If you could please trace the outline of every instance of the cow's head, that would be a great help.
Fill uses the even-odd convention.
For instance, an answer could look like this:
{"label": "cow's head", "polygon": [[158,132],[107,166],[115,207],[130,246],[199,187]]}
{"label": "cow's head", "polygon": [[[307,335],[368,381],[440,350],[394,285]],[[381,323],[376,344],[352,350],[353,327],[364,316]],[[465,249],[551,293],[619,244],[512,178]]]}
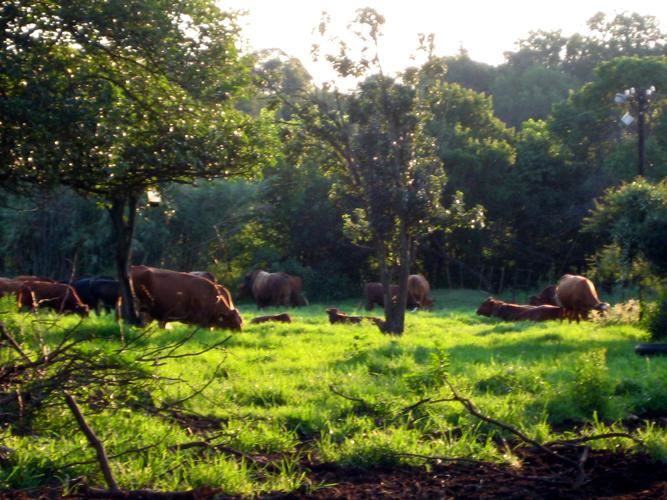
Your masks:
{"label": "cow's head", "polygon": [[477,311],[477,315],[492,316],[494,310],[498,303],[498,301],[491,297],[489,297],[480,305]]}
{"label": "cow's head", "polygon": [[220,314],[217,319],[214,323],[214,325],[224,329],[228,329],[236,331],[243,331],[243,320],[237,308],[233,308]]}
{"label": "cow's head", "polygon": [[88,317],[89,315],[89,307],[81,302],[78,303],[74,305],[73,311],[77,314],[83,317]]}

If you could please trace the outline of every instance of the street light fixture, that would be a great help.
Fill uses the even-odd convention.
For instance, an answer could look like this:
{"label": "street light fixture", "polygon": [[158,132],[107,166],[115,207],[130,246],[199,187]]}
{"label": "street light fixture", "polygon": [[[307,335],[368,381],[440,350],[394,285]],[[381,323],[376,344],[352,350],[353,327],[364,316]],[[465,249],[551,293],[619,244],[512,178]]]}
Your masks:
{"label": "street light fixture", "polygon": [[[631,106],[636,107],[637,119],[638,141],[638,172],[640,176],[644,176],[644,171],[645,157],[644,153],[645,145],[645,115],[647,111],[651,96],[655,91],[655,87],[651,86],[645,89],[632,87],[626,90],[622,93],[617,93],[614,98],[615,104],[624,104],[629,103]],[[627,111],[620,120],[624,125],[629,126],[634,122],[634,117]]]}

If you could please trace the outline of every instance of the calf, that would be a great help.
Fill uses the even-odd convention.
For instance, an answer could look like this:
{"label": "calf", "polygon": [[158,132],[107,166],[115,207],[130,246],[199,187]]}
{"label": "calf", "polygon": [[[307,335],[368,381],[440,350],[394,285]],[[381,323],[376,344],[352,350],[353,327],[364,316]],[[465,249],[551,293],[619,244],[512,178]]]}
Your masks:
{"label": "calf", "polygon": [[356,324],[360,324],[363,320],[367,320],[372,322],[381,329],[384,327],[384,320],[378,317],[368,316],[352,316],[345,313],[336,308],[325,309],[329,316],[329,320],[331,324],[341,323]]}
{"label": "calf", "polygon": [[291,323],[291,316],[287,313],[279,313],[281,314],[276,314],[263,316],[259,316],[254,318],[249,322],[252,324],[259,324],[267,322],[274,322]]}

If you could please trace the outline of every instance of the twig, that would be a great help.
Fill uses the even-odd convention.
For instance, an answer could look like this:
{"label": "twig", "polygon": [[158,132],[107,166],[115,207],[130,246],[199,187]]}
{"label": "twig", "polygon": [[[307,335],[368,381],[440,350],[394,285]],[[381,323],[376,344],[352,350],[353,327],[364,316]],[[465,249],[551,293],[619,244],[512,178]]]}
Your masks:
{"label": "twig", "polygon": [[555,440],[544,444],[544,446],[565,445],[570,445],[575,446],[584,443],[596,440],[615,438],[626,438],[632,440],[638,444],[642,445],[646,444],[642,440],[628,433],[622,432],[610,432],[591,436],[587,436],[566,440]]}
{"label": "twig", "polygon": [[25,353],[20,346],[16,341],[9,333],[5,328],[3,323],[0,322],[0,333],[24,359],[29,363],[33,362]]}
{"label": "twig", "polygon": [[104,446],[87,423],[78,406],[73,396],[67,392],[64,392],[65,398],[67,404],[74,415],[80,428],[87,438],[89,443],[95,450],[104,476],[110,492],[119,492],[120,490],[113,476]]}
{"label": "twig", "polygon": [[330,384],[329,388],[333,393],[347,400],[359,403],[365,406],[370,408],[372,406],[364,400],[360,398],[356,398],[354,397],[348,396],[336,390],[334,386]]}
{"label": "twig", "polygon": [[454,400],[462,404],[469,413],[483,421],[494,425],[509,432],[517,437],[522,441],[531,445],[578,470],[580,469],[579,463],[557,453],[526,435],[514,427],[504,422],[492,418],[482,414],[470,400],[461,396],[446,376],[444,380],[452,392]]}

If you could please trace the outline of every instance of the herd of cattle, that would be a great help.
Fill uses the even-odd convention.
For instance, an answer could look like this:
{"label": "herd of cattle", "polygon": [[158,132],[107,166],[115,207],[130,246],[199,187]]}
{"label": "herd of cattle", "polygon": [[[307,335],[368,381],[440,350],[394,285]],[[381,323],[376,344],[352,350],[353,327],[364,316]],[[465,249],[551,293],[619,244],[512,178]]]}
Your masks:
{"label": "herd of cattle", "polygon": [[[193,272],[187,273],[139,265],[130,267],[129,277],[139,316],[144,324],[156,319],[162,326],[172,320],[201,326],[239,330],[243,329],[243,320],[233,301],[230,291],[218,282],[212,274],[205,272]],[[121,302],[119,282],[109,277],[82,278],[71,282],[60,282],[37,276],[18,276],[14,278],[0,278],[0,295],[15,294],[19,309],[50,308],[61,313],[72,312],[86,317],[91,310],[99,313],[102,308],[108,312],[119,309]],[[571,321],[586,318],[591,310],[605,311],[610,305],[600,302],[592,282],[583,276],[564,275],[558,283],[545,289],[537,296],[531,297],[529,305],[510,304],[490,297],[480,305],[476,314],[497,317],[507,321],[522,320],[540,321],[566,318]],[[258,307],[294,307],[308,305],[301,278],[282,272],[273,273],[257,270],[246,275],[238,289],[238,297],[252,297]],[[409,309],[431,309],[434,303],[429,283],[421,274],[409,275],[406,305]],[[384,289],[382,283],[372,282],[364,286],[365,309],[372,310],[376,304],[384,308]],[[383,319],[371,316],[351,316],[335,308],[328,308],[329,323],[359,323],[365,319],[382,327]],[[292,322],[288,312],[253,318],[252,323],[269,321]],[[398,286],[391,285],[389,297],[395,302],[398,298]]]}
{"label": "herd of cattle", "polygon": [[566,274],[559,280],[558,284],[547,287],[538,295],[529,297],[529,305],[511,304],[489,297],[477,309],[477,315],[494,316],[506,321],[540,321],[560,319],[576,320],[577,324],[582,319],[588,319],[590,312],[596,310],[603,313],[609,309],[609,304],[600,301],[593,283],[588,279],[582,276]]}

